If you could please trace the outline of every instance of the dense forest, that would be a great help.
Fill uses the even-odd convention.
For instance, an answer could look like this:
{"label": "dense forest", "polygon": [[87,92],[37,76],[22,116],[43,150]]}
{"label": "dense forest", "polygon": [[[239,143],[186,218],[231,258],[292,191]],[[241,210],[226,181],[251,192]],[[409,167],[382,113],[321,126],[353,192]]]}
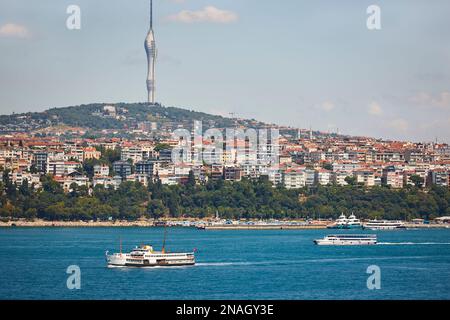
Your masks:
{"label": "dense forest", "polygon": [[141,217],[153,218],[170,217],[213,217],[217,211],[222,218],[274,218],[278,219],[289,218],[335,218],[342,212],[348,214],[352,212],[363,218],[410,219],[420,217],[428,219],[444,215],[450,215],[450,192],[447,188],[435,187],[424,191],[412,186],[401,190],[393,190],[386,187],[378,187],[367,189],[360,186],[333,186],[309,188],[294,190],[287,190],[282,187],[275,187],[266,179],[250,180],[246,179],[233,183],[221,180],[210,181],[202,185],[196,184],[192,173],[185,185],[167,186],[157,181],[146,187],[139,183],[125,182],[116,190],[106,189],[100,185],[91,190],[74,186],[72,192],[64,193],[60,185],[49,176],[43,176],[42,181],[43,186],[41,190],[36,190],[26,182],[18,188],[10,182],[6,170],[0,185],[0,215],[1,219],[19,218],[57,220],[93,220],[120,219],[135,220]]}

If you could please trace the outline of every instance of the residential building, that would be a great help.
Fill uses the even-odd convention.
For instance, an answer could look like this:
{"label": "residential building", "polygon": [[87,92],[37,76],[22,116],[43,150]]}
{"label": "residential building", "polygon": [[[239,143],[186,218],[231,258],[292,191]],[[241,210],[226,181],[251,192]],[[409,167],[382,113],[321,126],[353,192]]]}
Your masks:
{"label": "residential building", "polygon": [[98,165],[94,165],[94,175],[99,176],[108,176],[110,171],[110,169],[108,165],[104,164],[100,164]]}
{"label": "residential building", "polygon": [[125,181],[127,176],[131,175],[132,171],[132,164],[127,161],[117,161],[113,163],[113,171],[122,178],[123,181]]}
{"label": "residential building", "polygon": [[282,179],[284,187],[288,189],[295,189],[302,188],[306,186],[306,177],[305,170],[302,168],[290,168],[282,172]]}
{"label": "residential building", "polygon": [[363,184],[364,186],[371,187],[375,185],[375,174],[373,169],[369,168],[361,168],[359,169],[354,171],[353,174],[356,179],[357,184]]}

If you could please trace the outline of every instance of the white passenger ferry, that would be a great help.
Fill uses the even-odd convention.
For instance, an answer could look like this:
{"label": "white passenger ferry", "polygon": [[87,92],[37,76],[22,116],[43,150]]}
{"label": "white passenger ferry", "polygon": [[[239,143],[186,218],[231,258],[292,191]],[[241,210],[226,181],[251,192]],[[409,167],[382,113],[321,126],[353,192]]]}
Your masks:
{"label": "white passenger ferry", "polygon": [[106,251],[106,259],[109,266],[143,267],[166,266],[176,266],[195,265],[195,259],[194,252],[186,253],[166,253],[163,247],[163,251],[154,251],[152,245],[143,245],[134,249],[129,253],[115,253],[110,255]]}
{"label": "white passenger ferry", "polygon": [[313,242],[318,245],[333,245],[337,246],[354,245],[373,245],[377,244],[377,235],[363,235],[359,234],[345,235],[328,235],[321,239],[317,239]]}
{"label": "white passenger ferry", "polygon": [[365,229],[374,230],[393,230],[398,229],[405,228],[405,226],[404,222],[400,221],[379,220],[371,220],[363,224],[363,228]]}

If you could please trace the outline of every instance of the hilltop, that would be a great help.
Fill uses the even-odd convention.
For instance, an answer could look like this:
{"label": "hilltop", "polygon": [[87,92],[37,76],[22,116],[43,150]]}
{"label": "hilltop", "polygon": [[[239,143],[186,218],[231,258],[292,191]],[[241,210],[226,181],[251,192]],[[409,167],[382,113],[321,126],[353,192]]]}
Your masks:
{"label": "hilltop", "polygon": [[52,108],[42,112],[31,112],[18,114],[4,115],[0,115],[0,124],[1,128],[0,133],[25,132],[45,128],[51,126],[59,126],[61,125],[87,128],[91,130],[119,129],[126,129],[135,128],[138,123],[147,122],[154,122],[179,125],[182,124],[184,128],[192,126],[194,120],[202,121],[204,127],[215,127],[219,128],[232,127],[238,125],[248,127],[261,127],[266,125],[264,123],[253,119],[248,120],[227,118],[222,116],[209,114],[181,108],[173,107],[167,107],[159,105],[151,106],[145,103],[119,103],[113,104],[97,103],[82,105],[56,108]]}

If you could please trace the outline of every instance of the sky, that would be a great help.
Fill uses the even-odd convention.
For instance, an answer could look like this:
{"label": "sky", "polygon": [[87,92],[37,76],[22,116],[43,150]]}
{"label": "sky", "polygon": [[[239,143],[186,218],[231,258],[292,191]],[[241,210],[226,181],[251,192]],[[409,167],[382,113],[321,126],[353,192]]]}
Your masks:
{"label": "sky", "polygon": [[[312,1],[290,0],[275,1],[259,0],[154,0],[154,27],[158,52],[156,71],[156,100],[166,106],[175,106],[227,116],[232,113],[239,117],[256,119],[272,123],[339,133],[401,140],[450,142],[450,0],[316,0]],[[0,0],[0,115],[89,103],[144,102],[146,98],[146,61],[144,42],[149,26],[149,0]],[[65,26],[69,15],[65,12],[69,5],[78,5],[81,10],[81,30],[70,30]],[[366,22],[369,16],[366,9],[375,3],[381,10],[381,30],[368,30]]]}

